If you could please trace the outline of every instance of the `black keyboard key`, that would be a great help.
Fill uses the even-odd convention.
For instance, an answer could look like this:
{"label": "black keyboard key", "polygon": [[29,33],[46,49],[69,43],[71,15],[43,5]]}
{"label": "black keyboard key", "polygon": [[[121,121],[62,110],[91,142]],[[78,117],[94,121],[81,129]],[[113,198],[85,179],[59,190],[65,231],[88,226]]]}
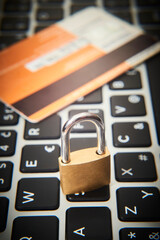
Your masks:
{"label": "black keyboard key", "polygon": [[48,240],[52,239],[54,240],[58,240],[59,221],[57,217],[55,216],[28,216],[26,217],[18,217],[15,219],[14,220],[13,225],[12,236],[11,240],[15,240],[19,239],[30,240],[34,239],[35,240],[44,240],[44,239]]}
{"label": "black keyboard key", "polygon": [[159,95],[160,93],[160,83],[159,79],[160,73],[160,54],[159,54],[154,57],[150,59],[146,62],[147,64],[147,68],[149,77],[149,81],[151,94],[153,107],[154,112],[155,122],[157,131],[157,135],[159,146],[160,144],[160,109],[160,99]]}
{"label": "black keyboard key", "polygon": [[120,230],[120,240],[136,239],[137,240],[148,239],[152,240],[156,240],[160,239],[160,228],[156,228],[154,227],[152,228],[148,227],[144,228],[138,227],[140,228],[124,228]]}
{"label": "black keyboard key", "polygon": [[81,149],[95,147],[97,146],[97,139],[95,138],[89,138],[83,137],[81,138],[71,138],[71,142],[70,140],[71,144],[70,143],[71,147],[71,151],[75,151]]}
{"label": "black keyboard key", "polygon": [[8,198],[4,197],[0,197],[0,232],[3,232],[5,230],[7,222],[8,212],[9,202]]}
{"label": "black keyboard key", "polygon": [[101,103],[102,101],[102,90],[100,87],[99,89],[85,96],[78,99],[75,103],[76,104],[90,104]]}
{"label": "black keyboard key", "polygon": [[8,161],[9,162],[5,161],[0,161],[0,192],[2,192],[10,190],[11,186],[12,178],[13,165],[12,163]]}
{"label": "black keyboard key", "polygon": [[8,35],[10,36],[6,35],[2,35],[1,37],[0,35],[0,50],[1,50],[19,41],[25,38],[27,36],[23,35]]}
{"label": "black keyboard key", "polygon": [[86,4],[90,4],[88,3],[92,4],[95,4],[96,2],[96,0],[73,0],[71,1],[75,4],[77,3]]}
{"label": "black keyboard key", "polygon": [[24,178],[19,181],[17,191],[16,205],[16,209],[20,211],[43,210],[54,210],[58,208],[59,206],[59,180],[56,178]]}
{"label": "black keyboard key", "polygon": [[109,200],[110,195],[109,192],[109,185],[105,186],[96,190],[88,192],[84,192],[75,194],[67,195],[67,200],[73,202],[81,202],[86,201],[84,202],[91,201],[105,201]]}
{"label": "black keyboard key", "polygon": [[159,190],[155,187],[127,187],[125,188],[119,188],[117,191],[117,196],[118,214],[118,218],[122,221],[160,221],[160,195]]}
{"label": "black keyboard key", "polygon": [[60,149],[58,145],[26,145],[28,146],[24,146],[22,153],[21,166],[20,168],[21,172],[27,173],[42,172],[55,172],[59,170],[58,163],[58,158],[60,154]]}
{"label": "black keyboard key", "polygon": [[120,76],[114,80],[109,83],[109,88],[112,90],[121,90],[136,89],[140,89],[142,87],[141,84],[140,74],[139,72],[135,70],[132,70]]}
{"label": "black keyboard key", "polygon": [[64,0],[36,0],[39,2],[37,3],[44,4],[52,4],[59,3],[63,3]]}
{"label": "black keyboard key", "polygon": [[19,116],[11,109],[7,107],[2,103],[0,103],[0,124],[1,126],[16,125],[18,122]]}
{"label": "black keyboard key", "polygon": [[136,0],[137,5],[141,7],[156,7],[160,6],[160,1],[158,0]]}
{"label": "black keyboard key", "polygon": [[9,1],[5,2],[4,8],[4,12],[9,13],[20,13],[24,12],[22,13],[29,12],[31,9],[31,5],[29,1],[27,2],[12,1]]}
{"label": "black keyboard key", "polygon": [[7,3],[7,1],[10,2],[18,2],[20,4],[24,4],[31,3],[32,0],[6,0]]}
{"label": "black keyboard key", "polygon": [[160,40],[160,25],[157,26],[155,25],[150,26],[152,25],[146,25],[144,26],[143,27],[146,32],[154,37],[158,40]]}
{"label": "black keyboard key", "polygon": [[110,100],[111,102],[111,110],[112,116],[116,117],[133,116],[144,116],[146,113],[145,107],[144,100],[143,96],[139,95],[127,95],[123,96],[112,96]]}
{"label": "black keyboard key", "polygon": [[[87,121],[88,122],[83,122],[79,123],[74,126],[73,125],[72,132],[80,133],[89,132],[96,132],[96,128],[94,124]],[[83,112],[88,112],[97,114],[100,118],[104,121],[103,111],[99,109],[86,109],[84,110],[71,110],[69,113],[69,118],[70,118],[76,114]]]}
{"label": "black keyboard key", "polygon": [[151,152],[138,152],[136,153],[119,153],[114,156],[115,164],[115,172],[116,180],[122,182],[145,182],[156,181],[157,177],[155,166],[154,158]]}
{"label": "black keyboard key", "polygon": [[138,15],[139,15],[139,20],[140,24],[160,24],[160,9],[155,9],[157,10],[152,11],[154,10],[142,11],[140,11]]}
{"label": "black keyboard key", "polygon": [[49,25],[42,26],[40,25],[35,27],[34,32],[36,33],[42,30],[51,25],[52,24],[47,24]]}
{"label": "black keyboard key", "polygon": [[12,130],[4,130],[2,131],[1,129],[0,134],[0,156],[10,156],[14,155],[15,151],[16,141],[16,132]]}
{"label": "black keyboard key", "polygon": [[104,6],[106,6],[108,8],[120,8],[129,7],[129,0],[123,0],[119,1],[115,0],[104,0]]}
{"label": "black keyboard key", "polygon": [[71,12],[72,14],[85,8],[91,6],[96,6],[96,4],[94,0],[89,0],[91,1],[86,0],[88,1],[77,1],[72,3],[71,8]]}
{"label": "black keyboard key", "polygon": [[145,122],[124,122],[120,123],[116,123],[112,125],[113,135],[113,143],[115,147],[147,147],[151,145],[151,141],[150,136],[148,124]]}
{"label": "black keyboard key", "polygon": [[122,11],[120,11],[109,9],[108,8],[106,9],[110,11],[109,12],[122,19],[130,23],[133,23],[133,21],[131,13],[129,10],[125,10],[124,12],[124,8]]}
{"label": "black keyboard key", "polygon": [[56,8],[39,8],[37,11],[37,20],[40,21],[46,22],[48,21],[52,21],[52,22],[60,20],[63,18],[63,10],[62,8],[58,8],[54,7]]}
{"label": "black keyboard key", "polygon": [[60,137],[61,121],[60,117],[59,116],[55,114],[38,123],[31,123],[26,121],[25,132],[24,138],[28,140],[35,139],[56,139]]}
{"label": "black keyboard key", "polygon": [[82,239],[82,238],[95,240],[99,239],[104,240],[111,240],[112,238],[112,234],[111,219],[110,210],[106,207],[75,207],[67,210],[66,217],[67,224],[66,227],[66,240],[75,240]]}
{"label": "black keyboard key", "polygon": [[3,17],[2,22],[2,23],[1,27],[2,31],[14,31],[18,32],[27,31],[29,27],[29,19],[26,17]]}

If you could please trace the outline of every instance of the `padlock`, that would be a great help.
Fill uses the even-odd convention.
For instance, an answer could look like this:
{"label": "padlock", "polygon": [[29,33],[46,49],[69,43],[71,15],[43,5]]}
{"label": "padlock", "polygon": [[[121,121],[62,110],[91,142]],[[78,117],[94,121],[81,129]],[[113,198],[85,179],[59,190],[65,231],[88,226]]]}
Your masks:
{"label": "padlock", "polygon": [[[66,194],[72,194],[86,192],[94,190],[109,184],[110,180],[110,154],[108,149],[105,145],[105,138],[104,123],[98,115],[86,112],[85,113],[75,114],[71,119],[67,121],[63,127],[62,131],[61,144],[61,155],[59,158],[60,180],[63,193]],[[96,125],[97,135],[97,147],[87,148],[81,150],[75,151],[70,153],[70,143],[69,138],[72,127],[76,124],[83,121],[87,121],[91,122]]]}

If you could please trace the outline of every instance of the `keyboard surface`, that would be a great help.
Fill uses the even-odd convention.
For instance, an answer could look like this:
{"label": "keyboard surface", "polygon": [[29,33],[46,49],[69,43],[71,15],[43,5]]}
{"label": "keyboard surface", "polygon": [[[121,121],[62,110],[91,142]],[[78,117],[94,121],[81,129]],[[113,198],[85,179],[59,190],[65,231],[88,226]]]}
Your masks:
{"label": "keyboard surface", "polygon": [[[59,112],[36,124],[27,122],[4,104],[0,102],[0,240],[77,240],[82,239],[91,240],[123,240],[134,239],[139,240],[160,239],[160,107],[160,84],[159,80],[160,72],[160,53],[146,61],[146,62],[127,72],[103,87],[84,97],[79,99],[73,104]],[[98,6],[129,22],[139,26],[159,39],[160,27],[160,0],[154,0],[33,0],[1,0],[0,5],[0,49],[2,50],[11,45],[88,6]],[[60,186],[58,160],[60,153],[60,146],[61,128],[68,118],[76,114],[84,111],[98,114],[103,120],[105,124],[106,142],[111,154],[111,184],[97,190],[85,193],[67,195],[63,194]],[[86,121],[75,126],[71,133],[71,151],[96,146],[97,142],[95,127]]]}

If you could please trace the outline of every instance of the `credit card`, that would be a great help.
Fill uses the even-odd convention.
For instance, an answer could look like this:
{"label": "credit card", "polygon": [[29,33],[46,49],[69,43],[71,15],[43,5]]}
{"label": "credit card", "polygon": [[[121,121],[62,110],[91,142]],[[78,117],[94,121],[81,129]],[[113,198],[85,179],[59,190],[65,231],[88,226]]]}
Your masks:
{"label": "credit card", "polygon": [[6,104],[30,122],[37,122],[62,109],[82,97],[86,95],[112,80],[160,51],[160,43],[153,37],[148,35],[139,28],[128,23],[97,7],[89,7],[53,25],[3,50],[0,54],[0,79],[1,83],[0,92],[0,100]]}

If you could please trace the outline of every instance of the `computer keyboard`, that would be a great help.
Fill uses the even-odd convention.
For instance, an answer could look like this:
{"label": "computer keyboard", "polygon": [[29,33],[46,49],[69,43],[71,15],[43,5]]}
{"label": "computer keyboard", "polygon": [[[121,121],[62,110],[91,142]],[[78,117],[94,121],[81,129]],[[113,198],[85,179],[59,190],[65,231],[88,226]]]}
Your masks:
{"label": "computer keyboard", "polygon": [[[76,102],[59,112],[38,123],[32,123],[28,122],[2,103],[0,103],[0,240],[78,240],[82,239],[91,240],[123,240],[134,239],[139,240],[160,239],[160,106],[160,85],[159,81],[160,71],[160,53],[145,62],[90,94],[77,100]],[[105,9],[119,17],[142,28],[156,37],[160,38],[160,0],[154,0],[65,0],[1,0],[0,5],[0,50],[22,39],[33,34],[81,9],[90,6],[97,6]],[[103,120],[105,124],[106,143],[111,155],[111,184],[94,191],[74,194],[64,196],[60,186],[58,160],[60,153],[60,145],[61,129],[63,125],[69,118],[77,113],[86,111],[98,114]],[[74,126],[71,135],[71,151],[96,146],[96,131],[93,125],[88,122],[83,122]]]}

